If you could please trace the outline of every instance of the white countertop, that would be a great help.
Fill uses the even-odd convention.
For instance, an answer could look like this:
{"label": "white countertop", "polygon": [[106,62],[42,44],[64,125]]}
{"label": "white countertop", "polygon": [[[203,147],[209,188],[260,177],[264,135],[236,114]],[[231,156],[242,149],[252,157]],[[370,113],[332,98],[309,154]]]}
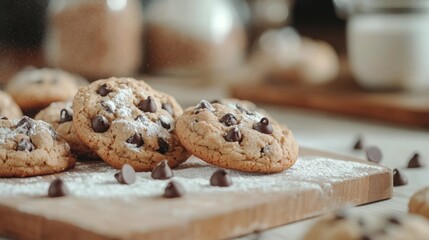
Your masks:
{"label": "white countertop", "polygon": [[[382,164],[392,168],[399,168],[407,177],[409,181],[408,185],[394,188],[394,195],[392,199],[357,207],[351,210],[365,213],[391,213],[408,211],[408,202],[413,193],[419,189],[429,185],[429,168],[413,169],[405,169],[406,164],[416,150],[429,165],[429,129],[413,128],[362,119],[353,118],[313,111],[266,105],[257,105],[263,108],[281,123],[285,124],[292,130],[300,145],[358,157],[365,159],[365,151],[355,151],[352,147],[358,135],[363,136],[365,146],[373,145],[377,146],[382,150],[383,156]],[[224,87],[216,86],[199,86],[199,87],[168,82],[154,82],[149,82],[153,87],[167,92],[176,97],[183,106],[195,105],[202,98],[209,100],[225,97],[228,95]],[[244,236],[238,239],[290,240],[301,239],[307,230],[318,218],[314,218],[275,228],[255,234]]]}

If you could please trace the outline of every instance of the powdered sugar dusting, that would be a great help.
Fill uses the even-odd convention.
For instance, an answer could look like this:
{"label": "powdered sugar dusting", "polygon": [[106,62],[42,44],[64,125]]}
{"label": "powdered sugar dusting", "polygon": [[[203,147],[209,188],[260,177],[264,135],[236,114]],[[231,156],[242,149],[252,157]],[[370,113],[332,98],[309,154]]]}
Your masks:
{"label": "powdered sugar dusting", "polygon": [[113,121],[113,124],[123,124],[124,126],[132,128],[136,132],[141,132],[141,130],[145,131],[147,136],[153,136],[160,137],[166,139],[170,136],[169,135],[168,131],[161,126],[156,123],[153,122],[148,119],[140,119],[133,121],[126,120],[122,119],[118,119]]}
{"label": "powdered sugar dusting", "polygon": [[[383,167],[355,162],[349,162],[325,158],[313,157],[300,158],[292,168],[278,174],[251,174],[228,170],[232,177],[233,185],[225,188],[209,186],[209,178],[217,168],[203,162],[192,156],[188,161],[174,170],[175,177],[173,179],[183,185],[187,193],[194,194],[202,193],[259,191],[268,192],[294,192],[299,190],[314,189],[324,194],[330,194],[332,184],[349,179],[354,179],[377,173],[387,171]],[[118,171],[102,163],[93,163],[78,163],[75,169],[58,175],[64,180],[72,195],[90,198],[130,198],[140,196],[160,196],[169,180],[155,180],[150,177],[150,173],[137,173],[137,181],[131,185],[121,185],[115,180],[114,173]],[[26,178],[22,179],[0,179],[0,196],[25,195],[46,195],[49,184],[57,176],[53,176]]]}
{"label": "powdered sugar dusting", "polygon": [[111,106],[113,104],[115,107],[114,106],[112,110],[117,112],[115,113],[122,117],[131,117],[132,115],[132,110],[126,105],[130,102],[130,98],[131,100],[133,95],[131,88],[123,88],[118,91],[116,95],[115,94],[111,100],[112,101],[105,101],[108,103],[105,103]]}

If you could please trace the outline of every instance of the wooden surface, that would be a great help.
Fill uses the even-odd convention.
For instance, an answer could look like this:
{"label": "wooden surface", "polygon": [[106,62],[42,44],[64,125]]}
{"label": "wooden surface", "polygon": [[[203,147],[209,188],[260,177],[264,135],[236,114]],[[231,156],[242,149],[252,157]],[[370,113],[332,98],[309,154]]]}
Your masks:
{"label": "wooden surface", "polygon": [[299,86],[293,85],[258,84],[247,86],[240,85],[232,88],[231,93],[233,97],[258,102],[313,109],[348,115],[370,118],[395,123],[424,127],[429,127],[429,92],[423,92],[410,93],[402,92],[369,92],[353,86],[339,85],[332,85],[324,87]]}
{"label": "wooden surface", "polygon": [[[341,159],[336,161],[341,167],[355,171],[345,178],[325,176],[322,170],[320,179],[297,179],[295,180],[312,183],[304,188],[289,188],[283,191],[264,189],[254,189],[250,191],[199,193],[191,193],[180,199],[164,199],[159,196],[139,197],[129,199],[115,198],[92,198],[72,196],[54,199],[39,195],[33,196],[9,196],[0,198],[0,234],[5,235],[33,239],[124,239],[215,239],[232,237],[254,232],[315,216],[327,211],[350,205],[357,205],[389,198],[392,194],[392,178],[390,169],[365,162],[360,162],[354,158],[308,149],[302,149],[300,161],[307,161],[305,156],[318,156],[321,162],[329,160],[324,158]],[[89,175],[100,165],[95,164],[93,168],[85,168]],[[38,179],[37,181],[51,181],[52,175]],[[74,173],[65,177],[69,181],[73,181]],[[281,174],[286,176],[293,173],[287,171]],[[26,181],[17,179],[10,179],[6,181]],[[256,180],[259,176],[252,176]]]}

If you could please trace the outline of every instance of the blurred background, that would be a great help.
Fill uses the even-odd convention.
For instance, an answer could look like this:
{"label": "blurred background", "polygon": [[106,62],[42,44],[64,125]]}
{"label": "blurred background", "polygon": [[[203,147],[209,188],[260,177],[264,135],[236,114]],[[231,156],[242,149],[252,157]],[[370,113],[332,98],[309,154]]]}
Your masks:
{"label": "blurred background", "polygon": [[[359,102],[366,101],[371,106],[380,102],[368,97],[378,93],[385,106],[394,102],[400,102],[402,106],[425,106],[424,112],[429,113],[426,91],[429,87],[429,1],[421,0],[205,0],[1,0],[0,6],[0,84],[5,85],[18,71],[27,66],[59,68],[82,76],[90,81],[113,76],[131,76],[178,86],[171,87],[172,94],[182,86],[205,86],[212,90],[220,84],[228,89],[230,96],[261,102],[272,103],[359,115],[369,115],[378,118],[386,118],[377,113],[369,114],[349,110],[365,107]],[[394,98],[386,93],[394,93],[410,99]],[[307,100],[317,95],[321,97],[315,100]],[[346,95],[355,97],[347,100]],[[427,120],[422,125],[429,125]]]}

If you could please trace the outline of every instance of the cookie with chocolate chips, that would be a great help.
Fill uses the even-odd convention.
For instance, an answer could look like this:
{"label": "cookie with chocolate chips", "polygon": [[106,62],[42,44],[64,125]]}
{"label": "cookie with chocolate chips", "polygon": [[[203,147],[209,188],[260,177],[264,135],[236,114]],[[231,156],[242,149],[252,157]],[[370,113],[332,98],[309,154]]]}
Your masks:
{"label": "cookie with chocolate chips", "polygon": [[52,125],[56,131],[63,139],[69,143],[71,150],[78,158],[83,160],[92,159],[96,159],[98,158],[97,154],[84,144],[79,138],[73,125],[73,116],[72,101],[66,102],[56,102],[52,103],[46,108],[40,111],[35,117],[35,119],[44,121]]}
{"label": "cookie with chocolate chips", "polygon": [[57,173],[73,167],[75,163],[75,159],[71,153],[69,145],[55,132],[51,125],[43,121],[37,121],[26,117],[20,119],[8,120],[0,119],[0,177],[25,177]]}
{"label": "cookie with chocolate chips", "polygon": [[112,166],[119,169],[126,163],[130,165],[137,171],[151,171],[161,160],[167,160],[169,166],[173,167],[183,162],[189,157],[189,153],[180,143],[175,131],[175,117],[181,114],[182,110],[177,102],[167,94],[154,90],[144,82],[129,78],[110,78],[96,81],[85,87],[80,88],[73,101],[73,122],[80,139],[106,162]]}
{"label": "cookie with chocolate chips", "polygon": [[298,146],[290,130],[277,124],[272,118],[254,109],[248,109],[236,101],[229,100],[224,103],[220,100],[212,103],[202,100],[200,103],[185,110],[182,116],[178,118],[176,125],[177,133],[182,144],[194,155],[211,164],[224,168],[233,169],[246,172],[251,172],[270,173],[282,171],[290,167],[296,162],[298,155]]}
{"label": "cookie with chocolate chips", "polygon": [[12,96],[12,97],[24,112],[33,113],[48,106],[51,102],[72,100],[79,87],[79,86],[87,84],[86,80],[85,80],[79,76],[57,69],[52,69],[46,68],[38,69],[29,67],[19,72],[8,82],[4,90]]}
{"label": "cookie with chocolate chips", "polygon": [[303,240],[312,240],[316,239],[321,240],[330,240],[334,239],[349,240],[403,240],[407,239],[412,240],[424,240],[428,239],[429,233],[429,222],[425,219],[416,215],[383,215],[379,214],[363,215],[352,215],[349,213],[333,214],[321,219],[321,220],[311,227],[304,237]]}
{"label": "cookie with chocolate chips", "polygon": [[0,117],[4,117],[12,119],[17,118],[21,118],[22,116],[22,112],[20,108],[12,98],[10,95],[5,92],[0,90]]}

